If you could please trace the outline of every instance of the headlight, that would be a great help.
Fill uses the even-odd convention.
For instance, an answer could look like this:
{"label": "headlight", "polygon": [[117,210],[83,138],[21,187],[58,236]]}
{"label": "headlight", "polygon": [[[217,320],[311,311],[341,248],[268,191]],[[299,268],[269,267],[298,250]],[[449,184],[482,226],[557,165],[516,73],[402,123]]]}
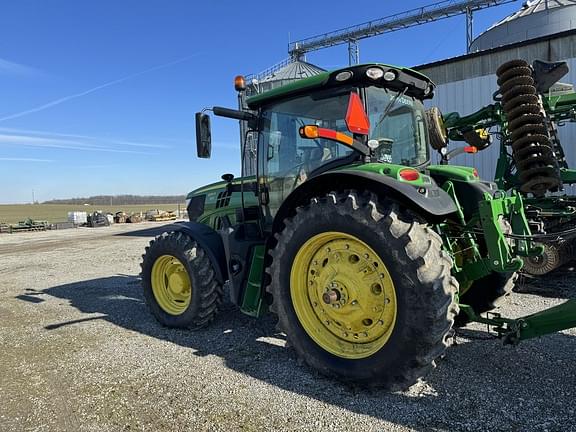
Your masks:
{"label": "headlight", "polygon": [[344,71],[339,73],[335,76],[335,80],[341,82],[345,81],[349,79],[353,76],[353,73],[350,71]]}
{"label": "headlight", "polygon": [[397,77],[397,72],[392,70],[390,70],[383,74],[384,81],[394,81]]}
{"label": "headlight", "polygon": [[384,72],[381,68],[375,67],[371,67],[366,70],[366,75],[371,79],[376,80],[382,78],[384,74]]}

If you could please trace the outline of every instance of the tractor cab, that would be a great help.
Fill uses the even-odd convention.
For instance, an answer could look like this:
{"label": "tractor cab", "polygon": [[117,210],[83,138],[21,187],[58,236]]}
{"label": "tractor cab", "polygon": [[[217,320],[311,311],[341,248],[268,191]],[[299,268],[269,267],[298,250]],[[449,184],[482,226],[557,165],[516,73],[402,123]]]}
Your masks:
{"label": "tractor cab", "polygon": [[[369,64],[326,73],[249,98],[246,112],[215,107],[211,110],[217,115],[247,121],[252,133],[257,133],[257,176],[250,182],[244,182],[242,189],[246,193],[257,193],[264,215],[263,222],[265,230],[271,227],[275,216],[281,205],[291,193],[304,183],[325,173],[345,166],[370,164],[389,164],[391,169],[384,170],[396,179],[400,167],[424,168],[430,159],[425,111],[422,100],[432,97],[434,87],[430,80],[415,71],[378,64]],[[210,157],[210,123],[207,114],[197,114],[198,157]],[[235,87],[241,92],[244,88],[240,80]]]}

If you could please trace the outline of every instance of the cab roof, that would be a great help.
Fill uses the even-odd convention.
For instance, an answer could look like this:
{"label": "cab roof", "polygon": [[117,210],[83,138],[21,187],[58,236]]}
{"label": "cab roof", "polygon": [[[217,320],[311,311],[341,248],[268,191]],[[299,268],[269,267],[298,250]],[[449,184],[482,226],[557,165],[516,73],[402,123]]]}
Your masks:
{"label": "cab roof", "polygon": [[[407,68],[378,63],[371,63],[367,64],[356,65],[326,72],[285,85],[248,98],[246,102],[249,108],[254,110],[270,103],[308,93],[315,90],[346,85],[365,86],[379,84],[389,88],[401,91],[406,88],[406,94],[421,99],[428,99],[433,97],[434,84],[428,77],[417,71]],[[384,73],[393,71],[397,78],[391,81],[387,81],[382,78],[374,80],[365,75],[367,70],[374,67],[381,68]],[[351,72],[350,78],[342,81],[335,78],[343,72]]]}

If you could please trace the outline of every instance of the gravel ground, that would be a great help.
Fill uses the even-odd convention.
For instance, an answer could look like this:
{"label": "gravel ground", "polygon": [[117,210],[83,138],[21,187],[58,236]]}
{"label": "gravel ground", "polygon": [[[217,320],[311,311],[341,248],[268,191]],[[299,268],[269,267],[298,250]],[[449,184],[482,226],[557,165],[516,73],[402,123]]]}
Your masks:
{"label": "gravel ground", "polygon": [[[160,225],[145,224],[41,233],[23,233],[0,236],[0,431],[111,431],[134,430],[174,431],[347,430],[378,431],[576,431],[576,329],[507,347],[485,335],[481,326],[471,326],[457,335],[457,343],[428,378],[407,391],[390,394],[347,387],[319,376],[299,363],[281,335],[276,333],[272,317],[257,320],[244,316],[228,304],[210,328],[197,332],[168,330],[158,325],[145,308],[137,276],[141,253]],[[565,269],[552,277],[527,282],[500,312],[513,317],[524,315],[562,302],[576,292],[571,269]]]}

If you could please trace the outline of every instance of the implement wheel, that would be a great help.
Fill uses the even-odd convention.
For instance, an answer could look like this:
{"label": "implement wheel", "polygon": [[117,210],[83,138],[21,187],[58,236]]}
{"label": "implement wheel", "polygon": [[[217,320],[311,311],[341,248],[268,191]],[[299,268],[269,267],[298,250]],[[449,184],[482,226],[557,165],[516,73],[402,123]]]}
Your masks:
{"label": "implement wheel", "polygon": [[150,242],[143,257],[141,277],[145,300],[151,312],[160,323],[168,327],[187,328],[199,328],[208,324],[216,316],[223,292],[221,284],[216,280],[214,269],[210,260],[202,248],[186,234],[179,232],[171,232],[162,234]]}
{"label": "implement wheel", "polygon": [[285,220],[285,228],[277,236],[277,245],[271,252],[273,262],[267,270],[272,281],[267,288],[273,299],[271,308],[278,316],[280,329],[286,333],[290,343],[305,362],[322,373],[355,384],[381,386],[390,389],[408,388],[435,366],[435,360],[445,352],[448,337],[457,308],[454,298],[458,284],[450,274],[452,260],[443,252],[441,238],[423,223],[391,201],[381,201],[373,194],[360,195],[352,191],[345,193],[333,193],[313,200],[307,205],[298,209],[296,215]]}

